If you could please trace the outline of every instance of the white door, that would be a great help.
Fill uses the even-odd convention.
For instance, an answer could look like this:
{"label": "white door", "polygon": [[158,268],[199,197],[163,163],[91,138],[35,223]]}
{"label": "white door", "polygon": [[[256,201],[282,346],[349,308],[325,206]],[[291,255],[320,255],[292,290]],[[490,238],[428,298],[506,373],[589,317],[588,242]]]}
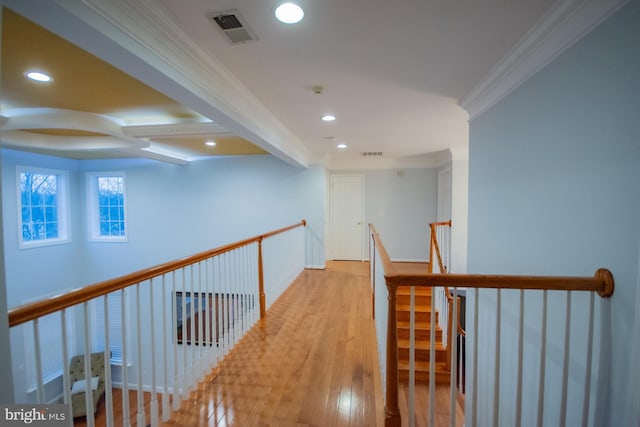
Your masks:
{"label": "white door", "polygon": [[331,251],[332,258],[338,260],[363,260],[364,228],[363,217],[363,175],[332,175],[330,179],[330,187]]}

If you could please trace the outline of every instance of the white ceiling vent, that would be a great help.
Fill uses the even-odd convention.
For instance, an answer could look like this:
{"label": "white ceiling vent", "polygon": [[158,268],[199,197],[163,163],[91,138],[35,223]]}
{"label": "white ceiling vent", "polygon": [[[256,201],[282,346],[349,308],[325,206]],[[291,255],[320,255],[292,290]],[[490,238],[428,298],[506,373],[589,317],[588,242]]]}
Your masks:
{"label": "white ceiling vent", "polygon": [[226,36],[232,44],[238,44],[250,41],[258,40],[254,33],[248,27],[243,17],[239,14],[238,10],[235,9],[230,11],[211,13],[208,16],[214,23]]}
{"label": "white ceiling vent", "polygon": [[361,156],[366,157],[379,157],[383,155],[383,152],[378,151],[375,151],[371,152],[361,152]]}

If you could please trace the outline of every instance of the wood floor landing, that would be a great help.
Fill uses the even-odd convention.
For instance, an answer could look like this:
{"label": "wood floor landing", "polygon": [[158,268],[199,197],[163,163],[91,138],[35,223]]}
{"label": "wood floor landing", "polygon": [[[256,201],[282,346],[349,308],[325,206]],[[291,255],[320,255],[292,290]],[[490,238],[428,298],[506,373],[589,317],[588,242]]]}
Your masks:
{"label": "wood floor landing", "polygon": [[[270,308],[265,319],[252,328],[220,365],[216,373],[186,400],[163,427],[236,426],[284,427],[293,426],[343,426],[382,427],[384,423],[384,408],[376,347],[375,328],[371,313],[371,296],[368,274],[368,262],[327,262],[327,270],[306,270]],[[123,425],[119,390],[114,390],[115,425]],[[401,389],[399,394],[403,425],[407,427],[406,390]],[[421,408],[426,408],[428,394],[425,387],[417,387],[416,399]],[[448,389],[436,392],[438,408],[448,408]],[[131,425],[136,426],[136,392],[130,392]],[[104,402],[100,403],[95,426],[105,426]],[[436,419],[436,426],[448,425],[448,409]],[[144,394],[146,418],[149,424],[149,393]],[[417,426],[427,425],[423,413],[417,416]],[[75,420],[75,427],[86,425],[81,418]],[[460,411],[457,426],[463,418]]]}
{"label": "wood floor landing", "polygon": [[221,364],[219,374],[190,397],[166,425],[175,426],[376,426],[383,426],[383,406],[376,351],[374,323],[371,318],[371,300],[368,279],[368,264],[357,262],[330,262],[324,271],[306,270],[269,310],[266,318],[248,333]]}

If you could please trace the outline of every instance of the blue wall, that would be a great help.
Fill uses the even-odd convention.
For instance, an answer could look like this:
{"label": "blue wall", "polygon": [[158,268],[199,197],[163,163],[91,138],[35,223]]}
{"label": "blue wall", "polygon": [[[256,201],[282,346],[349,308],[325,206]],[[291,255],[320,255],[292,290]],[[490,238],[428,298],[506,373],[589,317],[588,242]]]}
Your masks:
{"label": "blue wall", "polygon": [[[426,261],[428,257],[429,229],[428,223],[436,221],[437,185],[438,168],[419,168],[337,171],[332,174],[356,174],[364,176],[364,215],[365,229],[368,223],[372,223],[380,235],[391,258],[400,261]],[[363,248],[367,248],[369,236],[365,230]]]}
{"label": "blue wall", "polygon": [[[306,219],[308,223],[307,233],[312,236],[324,236],[325,171],[320,168],[294,168],[271,156],[259,156],[216,158],[194,162],[184,167],[140,159],[76,161],[3,149],[3,181],[4,244],[7,275],[8,306],[15,306],[27,300],[63,289],[69,289],[117,276],[256,235]],[[70,171],[71,243],[19,250],[17,241],[16,165],[45,167]],[[126,197],[129,235],[126,243],[87,242],[85,171],[124,171],[126,178]],[[307,264],[324,266],[324,251],[322,238],[314,238],[314,247],[309,250]]]}
{"label": "blue wall", "polygon": [[[215,158],[193,162],[186,167],[138,159],[116,160],[76,161],[9,150],[2,150],[2,204],[4,240],[3,245],[6,274],[7,306],[13,307],[28,301],[118,276],[283,227],[306,219],[308,226],[303,230],[306,241],[306,265],[324,266],[324,216],[326,171],[320,168],[294,168],[271,156]],[[25,249],[18,249],[16,165],[42,167],[69,171],[70,185],[71,243]],[[128,241],[123,243],[88,242],[86,220],[86,175],[87,171],[125,171]],[[17,403],[33,399],[27,373],[32,356],[25,353],[26,342],[31,339],[31,328],[16,327],[11,330],[11,353],[13,361],[14,394]],[[76,337],[74,353],[82,352],[81,334],[84,322],[81,316],[76,314],[73,333]],[[55,389],[46,398],[54,398],[59,391]],[[8,350],[2,348],[2,357],[8,356]]]}
{"label": "blue wall", "polygon": [[[609,300],[597,300],[595,374],[594,385],[603,399],[599,404],[592,400],[590,424],[595,425],[623,425],[628,386],[628,373],[632,362],[629,355],[631,338],[627,330],[634,324],[638,271],[640,228],[640,115],[640,2],[636,1],[624,8],[485,113],[471,122],[470,133],[469,239],[468,266],[470,273],[565,275],[592,275],[598,267],[607,267],[613,272],[616,282],[615,295]],[[549,323],[552,327],[546,391],[545,421],[557,426],[559,387],[554,373],[559,372],[556,342],[562,342],[565,296],[560,295],[550,304]],[[495,291],[480,292],[480,307],[488,311],[480,320],[479,369],[481,398],[492,391],[493,374],[490,348],[494,341],[482,342],[494,333]],[[576,405],[585,381],[578,376],[580,360],[577,355],[583,349],[585,337],[576,331],[571,340],[571,356],[569,409]],[[535,351],[540,332],[540,297],[532,296],[526,300],[526,328],[532,338],[524,343]],[[508,325],[503,331],[503,359],[506,369],[513,368],[514,332]],[[510,388],[504,384],[500,425],[513,424]],[[506,293],[503,297],[503,318],[510,319],[519,296]],[[586,311],[587,297],[579,296],[572,300],[574,322]],[[526,393],[524,415],[533,421],[537,394]],[[538,360],[534,356],[528,360],[524,386],[530,378],[534,387]],[[491,425],[491,415],[486,410],[479,418],[482,425]],[[579,329],[584,325],[574,323],[572,328]]]}

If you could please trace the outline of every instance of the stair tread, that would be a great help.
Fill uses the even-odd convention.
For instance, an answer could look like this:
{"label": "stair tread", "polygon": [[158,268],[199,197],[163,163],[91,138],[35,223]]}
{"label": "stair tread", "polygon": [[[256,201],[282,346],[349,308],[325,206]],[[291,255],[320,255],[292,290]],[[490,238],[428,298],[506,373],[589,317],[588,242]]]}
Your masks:
{"label": "stair tread", "polygon": [[[415,348],[419,350],[426,350],[430,349],[430,340],[415,340]],[[401,348],[408,349],[410,346],[410,340],[406,339],[398,339],[398,347]],[[436,348],[435,346],[436,351],[445,351],[446,349],[443,344],[436,341]]]}
{"label": "stair tread", "polygon": [[[431,311],[431,306],[427,306],[415,305],[415,308],[414,306],[416,312],[425,312],[430,313]],[[396,310],[399,311],[410,311],[410,304],[396,304]]]}
{"label": "stair tread", "polygon": [[[414,326],[416,330],[425,330],[427,331],[431,329],[431,327],[430,323],[418,322],[416,322]],[[403,329],[409,329],[410,327],[410,322],[408,321],[397,321],[396,323],[398,328]],[[442,331],[440,326],[436,324],[435,331],[436,332]]]}
{"label": "stair tread", "polygon": [[[421,287],[420,288],[416,288],[414,289],[414,293],[415,295],[426,296],[431,296],[432,292],[431,288],[427,288]],[[411,291],[409,287],[399,287],[396,292],[396,295],[410,295]]]}

